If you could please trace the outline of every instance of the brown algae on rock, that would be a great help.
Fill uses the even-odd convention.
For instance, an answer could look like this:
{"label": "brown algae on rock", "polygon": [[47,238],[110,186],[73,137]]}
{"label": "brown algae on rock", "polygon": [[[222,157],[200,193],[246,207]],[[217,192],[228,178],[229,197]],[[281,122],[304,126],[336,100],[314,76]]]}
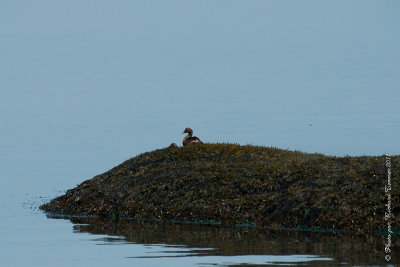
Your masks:
{"label": "brown algae on rock", "polygon": [[[311,154],[268,147],[250,146],[242,146],[234,144],[203,144],[194,146],[178,147],[173,146],[141,154],[104,173],[82,183],[75,188],[68,190],[65,195],[55,198],[50,203],[40,206],[43,210],[54,213],[97,216],[115,218],[135,218],[235,224],[246,224],[276,228],[338,229],[369,233],[386,228],[384,217],[387,200],[384,189],[387,176],[387,169],[385,165],[385,156],[339,157]],[[393,214],[399,214],[400,208],[399,190],[392,190],[391,199],[391,209]],[[392,156],[392,189],[397,187],[394,177],[398,177],[399,156]],[[399,216],[393,218],[393,225],[399,225]]]}

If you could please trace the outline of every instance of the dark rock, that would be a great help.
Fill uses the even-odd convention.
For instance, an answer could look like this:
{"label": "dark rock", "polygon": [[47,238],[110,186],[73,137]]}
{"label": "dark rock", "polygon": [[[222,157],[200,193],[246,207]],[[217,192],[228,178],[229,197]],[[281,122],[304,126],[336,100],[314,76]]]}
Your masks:
{"label": "dark rock", "polygon": [[[319,229],[321,228],[372,232],[382,229],[387,229],[387,223],[384,219],[387,201],[384,186],[387,182],[387,169],[385,165],[385,156],[371,157],[335,157],[284,150],[273,148],[227,144],[204,144],[196,146],[171,147],[141,154],[127,161],[105,173],[97,176],[68,191],[63,195],[42,206],[43,210],[54,213],[97,216],[113,218],[135,217],[139,218],[221,223],[244,223],[259,226]],[[391,190],[391,210],[397,212],[400,208],[400,190]],[[392,156],[392,177],[398,177],[400,156]],[[400,216],[394,216],[393,225],[399,225]],[[392,188],[397,188],[396,182],[392,178]]]}

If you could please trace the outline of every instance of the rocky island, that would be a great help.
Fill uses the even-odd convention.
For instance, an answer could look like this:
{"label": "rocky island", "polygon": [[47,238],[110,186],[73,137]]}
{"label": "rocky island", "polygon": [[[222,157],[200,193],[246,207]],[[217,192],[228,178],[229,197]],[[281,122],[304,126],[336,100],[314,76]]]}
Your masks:
{"label": "rocky island", "polygon": [[[155,220],[169,220],[201,223],[236,224],[243,224],[276,229],[346,230],[367,233],[385,231],[387,224],[385,217],[388,207],[388,197],[384,190],[388,180],[388,168],[385,156],[336,157],[285,150],[269,147],[229,144],[200,144],[181,147],[173,146],[141,154],[128,160],[108,171],[82,183],[65,194],[40,207],[47,212],[61,214],[95,216],[111,218],[137,218]],[[391,214],[400,214],[400,191],[393,177],[399,177],[400,156],[391,156]],[[394,216],[392,226],[399,225],[400,216]]]}

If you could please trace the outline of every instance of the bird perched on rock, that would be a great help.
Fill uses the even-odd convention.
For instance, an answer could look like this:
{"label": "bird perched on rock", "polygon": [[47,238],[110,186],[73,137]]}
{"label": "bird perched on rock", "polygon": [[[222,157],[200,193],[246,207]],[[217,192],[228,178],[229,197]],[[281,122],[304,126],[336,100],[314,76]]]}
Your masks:
{"label": "bird perched on rock", "polygon": [[192,136],[193,134],[193,130],[190,128],[186,128],[183,133],[187,133],[188,135],[184,137],[183,142],[183,146],[185,146],[189,144],[203,144],[203,143],[198,137],[194,136]]}

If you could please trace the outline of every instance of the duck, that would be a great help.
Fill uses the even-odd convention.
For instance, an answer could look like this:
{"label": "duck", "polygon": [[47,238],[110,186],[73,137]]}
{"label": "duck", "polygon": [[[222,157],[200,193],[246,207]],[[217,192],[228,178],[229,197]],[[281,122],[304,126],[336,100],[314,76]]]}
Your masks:
{"label": "duck", "polygon": [[183,133],[187,133],[188,135],[184,137],[183,142],[182,142],[184,147],[185,146],[191,144],[203,144],[203,143],[198,137],[194,136],[192,136],[193,134],[193,130],[190,128],[185,128],[185,131],[184,129]]}

